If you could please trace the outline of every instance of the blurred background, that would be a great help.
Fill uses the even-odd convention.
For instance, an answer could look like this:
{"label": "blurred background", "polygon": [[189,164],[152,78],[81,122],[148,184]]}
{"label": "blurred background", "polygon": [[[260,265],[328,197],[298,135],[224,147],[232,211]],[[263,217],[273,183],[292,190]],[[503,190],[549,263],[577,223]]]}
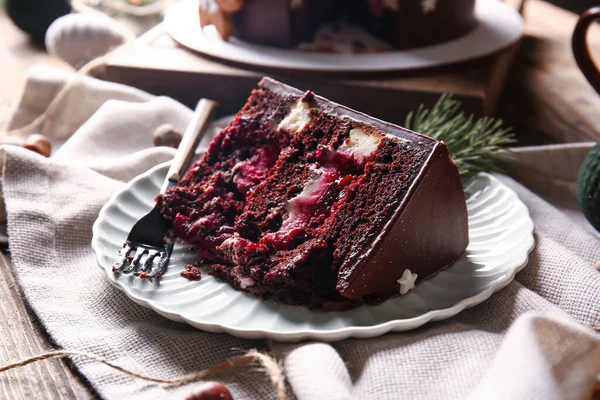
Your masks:
{"label": "blurred background", "polygon": [[567,9],[576,13],[580,13],[584,11],[589,8],[596,6],[600,6],[600,2],[592,0],[549,0],[548,2],[563,8]]}
{"label": "blurred background", "polygon": [[[600,124],[600,115],[595,118],[598,103],[597,96],[584,79],[572,58],[570,47],[570,37],[577,15],[589,8],[600,5],[599,0],[531,0],[529,36],[524,38],[504,91],[512,101],[506,101],[499,105],[497,115],[511,123],[517,131],[527,131],[532,137],[538,130],[545,132],[535,139],[539,142],[562,142],[588,139]],[[43,46],[44,30],[40,30],[43,26],[47,27],[54,19],[69,12],[64,9],[69,0],[0,0],[0,129],[1,131],[19,97],[27,76],[28,67],[41,63],[63,68],[72,68],[59,58],[49,55]],[[143,16],[116,11],[124,6],[129,10],[150,4],[165,6],[179,0],[73,0],[72,3],[110,14],[138,36],[162,21],[162,12],[156,12]],[[551,92],[556,88],[565,104],[556,105],[557,97],[542,93],[540,87]],[[596,50],[600,47],[599,33],[592,40],[592,48]],[[157,39],[155,48],[148,45],[149,51],[167,46]],[[482,68],[475,66],[472,74],[476,79]],[[574,117],[571,112],[576,103],[580,112]],[[546,108],[538,107],[540,102],[552,103]],[[563,110],[560,116],[553,115],[555,110]],[[548,4],[562,8],[571,12],[565,12]],[[504,0],[508,4],[520,1]],[[571,93],[575,97],[571,98],[566,93]],[[566,117],[570,123],[563,123]],[[521,144],[529,144],[524,139]],[[135,79],[142,80],[136,74]],[[600,25],[596,30],[600,33]],[[562,121],[559,125],[554,121]]]}

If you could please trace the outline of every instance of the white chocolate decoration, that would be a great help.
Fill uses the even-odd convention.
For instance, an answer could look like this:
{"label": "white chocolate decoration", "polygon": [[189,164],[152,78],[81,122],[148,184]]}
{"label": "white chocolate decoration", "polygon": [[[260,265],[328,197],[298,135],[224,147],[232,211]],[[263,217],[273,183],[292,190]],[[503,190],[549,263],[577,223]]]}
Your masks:
{"label": "white chocolate decoration", "polygon": [[355,154],[366,158],[372,154],[377,149],[382,137],[380,134],[373,133],[369,133],[357,128],[353,128],[350,132],[349,138],[337,149],[340,151]]}
{"label": "white chocolate decoration", "polygon": [[436,10],[437,0],[421,0],[421,4],[424,15],[425,14],[433,12]]}
{"label": "white chocolate decoration", "polygon": [[411,273],[410,269],[405,269],[400,279],[396,280],[399,285],[399,294],[402,295],[406,294],[407,292],[415,287],[415,283],[419,275]]}
{"label": "white chocolate decoration", "polygon": [[279,128],[291,132],[297,132],[302,130],[306,126],[311,123],[312,119],[310,115],[310,107],[309,103],[299,100],[295,106],[291,109],[289,114],[282,120],[278,127]]}

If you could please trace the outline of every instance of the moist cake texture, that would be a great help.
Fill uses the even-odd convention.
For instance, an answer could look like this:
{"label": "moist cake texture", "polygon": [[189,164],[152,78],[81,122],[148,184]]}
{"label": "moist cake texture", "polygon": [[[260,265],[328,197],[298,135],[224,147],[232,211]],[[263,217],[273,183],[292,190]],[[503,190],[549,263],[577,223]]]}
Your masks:
{"label": "moist cake texture", "polygon": [[202,159],[194,163],[183,181],[157,199],[163,217],[172,224],[172,235],[194,248],[213,274],[236,288],[286,303],[333,310],[356,306],[365,301],[379,301],[407,289],[399,284],[406,270],[417,275],[417,282],[429,277],[455,260],[464,250],[468,242],[466,205],[458,173],[445,145],[432,139],[353,111],[308,92],[303,92],[265,77],[236,117],[212,142]]}

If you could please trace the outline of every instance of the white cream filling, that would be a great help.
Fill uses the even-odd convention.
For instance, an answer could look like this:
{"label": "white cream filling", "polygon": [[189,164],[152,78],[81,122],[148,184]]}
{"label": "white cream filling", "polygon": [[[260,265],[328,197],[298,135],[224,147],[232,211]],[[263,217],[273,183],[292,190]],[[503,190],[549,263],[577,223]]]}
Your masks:
{"label": "white cream filling", "polygon": [[409,269],[405,269],[400,279],[396,280],[399,285],[399,295],[403,295],[415,287],[415,283],[418,277],[417,273],[413,274]]}
{"label": "white cream filling", "polygon": [[294,224],[299,220],[302,213],[301,207],[301,203],[312,201],[317,202],[313,197],[319,197],[323,194],[322,181],[324,179],[321,168],[314,171],[316,176],[309,181],[298,195],[288,201],[285,207],[288,215],[288,218],[284,221],[280,230],[294,228]]}
{"label": "white cream filling", "polygon": [[232,237],[227,239],[219,246],[219,250],[226,252],[230,257],[232,262],[238,266],[240,258],[240,253],[238,244],[240,240],[238,237]]}
{"label": "white cream filling", "polygon": [[299,100],[296,104],[290,111],[288,115],[282,120],[278,127],[279,128],[291,132],[297,132],[301,130],[313,121],[310,115],[310,104],[301,100]]}
{"label": "white cream filling", "polygon": [[250,287],[254,286],[255,283],[253,279],[242,274],[235,268],[232,271],[232,275],[239,280],[239,284],[241,289],[246,289]]}
{"label": "white cream filling", "polygon": [[382,138],[382,136],[378,134],[369,133],[357,128],[353,128],[350,132],[349,138],[337,149],[340,151],[355,154],[366,158],[370,156],[377,148]]}

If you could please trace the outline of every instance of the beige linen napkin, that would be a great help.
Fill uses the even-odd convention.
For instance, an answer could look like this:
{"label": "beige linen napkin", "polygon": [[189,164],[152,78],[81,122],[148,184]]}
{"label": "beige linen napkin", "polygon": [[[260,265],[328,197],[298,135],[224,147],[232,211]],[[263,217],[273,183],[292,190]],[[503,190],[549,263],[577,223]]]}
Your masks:
{"label": "beige linen napkin", "polygon": [[[8,145],[2,149],[2,192],[8,214],[8,229],[14,269],[26,298],[55,343],[62,348],[96,352],[124,366],[162,377],[173,377],[211,366],[249,348],[267,348],[283,361],[292,396],[301,399],[586,399],[600,370],[600,339],[587,325],[600,323],[600,274],[592,266],[600,257],[600,239],[584,221],[574,201],[574,183],[579,165],[590,144],[520,149],[516,154],[519,180],[528,184],[537,194],[508,177],[500,177],[528,205],[536,227],[536,246],[528,266],[518,275],[515,281],[483,303],[445,321],[433,323],[411,332],[390,334],[374,339],[350,339],[331,344],[310,342],[287,344],[241,340],[225,334],[208,334],[165,319],[136,305],[107,283],[96,264],[90,245],[92,225],[102,204],[131,177],[173,156],[172,149],[150,147],[150,136],[155,127],[167,122],[183,129],[192,112],[173,100],[153,97],[123,86],[109,85],[113,97],[127,100],[92,103],[70,103],[76,110],[62,109],[63,122],[46,124],[42,132],[57,138],[73,135],[50,160]],[[93,362],[75,359],[74,364],[103,398],[113,399],[181,398],[193,391],[195,384],[176,389],[136,381]],[[258,371],[248,369],[231,372],[222,377],[237,399],[268,399],[274,396],[267,379]],[[49,91],[42,99],[47,102],[58,88],[55,71],[46,67],[43,75],[36,69],[27,86]],[[94,98],[99,90],[106,94],[108,84],[87,78],[77,90],[83,97]],[[32,104],[32,95],[26,90],[19,115],[34,116],[45,104]],[[88,121],[69,121],[69,113],[92,116]]]}

